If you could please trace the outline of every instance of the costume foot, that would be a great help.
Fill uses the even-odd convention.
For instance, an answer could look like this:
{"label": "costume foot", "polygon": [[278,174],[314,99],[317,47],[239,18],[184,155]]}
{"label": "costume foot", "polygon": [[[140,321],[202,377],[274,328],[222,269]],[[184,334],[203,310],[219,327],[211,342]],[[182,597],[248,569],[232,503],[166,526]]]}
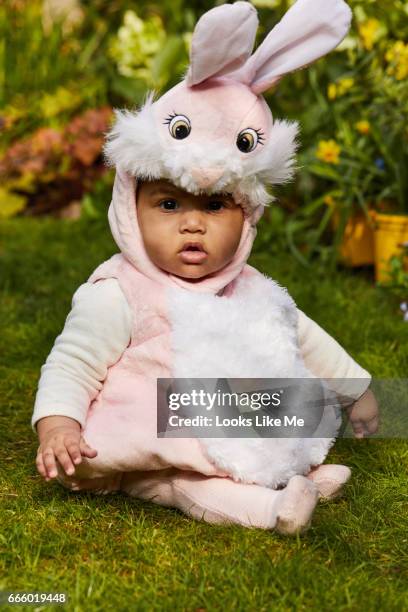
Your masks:
{"label": "costume foot", "polygon": [[351,470],[346,465],[326,464],[313,469],[307,476],[317,487],[319,491],[319,498],[327,500],[335,499],[342,494],[343,486],[349,479],[351,475]]}
{"label": "costume foot", "polygon": [[316,486],[311,480],[297,474],[290,479],[287,486],[282,492],[282,500],[278,507],[275,529],[279,534],[292,535],[305,531],[310,525],[313,512],[317,504],[319,497],[319,492]]}
{"label": "costume foot", "polygon": [[106,494],[120,490],[119,489],[122,476],[121,472],[106,476],[91,478],[83,478],[77,477],[78,468],[73,476],[67,476],[65,472],[58,464],[57,467],[58,473],[57,478],[58,482],[71,491],[92,491],[96,494]]}

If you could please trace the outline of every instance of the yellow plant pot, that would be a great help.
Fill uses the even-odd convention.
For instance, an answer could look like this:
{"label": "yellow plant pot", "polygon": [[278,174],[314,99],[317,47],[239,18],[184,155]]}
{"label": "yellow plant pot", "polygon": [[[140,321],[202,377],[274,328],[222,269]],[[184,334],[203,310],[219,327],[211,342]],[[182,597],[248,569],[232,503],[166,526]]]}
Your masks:
{"label": "yellow plant pot", "polygon": [[[349,219],[345,227],[342,242],[340,246],[340,254],[345,263],[351,266],[360,266],[374,263],[375,256],[374,249],[374,227],[364,214],[357,214]],[[370,210],[369,215],[374,222],[374,211]]]}
{"label": "yellow plant pot", "polygon": [[377,282],[386,282],[390,280],[389,267],[389,259],[394,255],[399,255],[402,251],[402,243],[408,242],[408,215],[400,215],[382,214],[376,213],[375,218],[376,227],[374,232],[375,242],[375,264],[376,278]]}

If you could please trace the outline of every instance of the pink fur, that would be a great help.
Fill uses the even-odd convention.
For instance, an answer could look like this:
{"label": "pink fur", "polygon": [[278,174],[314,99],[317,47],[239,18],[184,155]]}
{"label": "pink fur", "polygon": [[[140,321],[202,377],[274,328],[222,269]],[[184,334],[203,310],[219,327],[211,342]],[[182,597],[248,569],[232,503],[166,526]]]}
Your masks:
{"label": "pink fur", "polygon": [[[156,377],[172,377],[175,357],[171,344],[171,319],[166,301],[167,289],[176,288],[220,297],[225,289],[225,298],[236,298],[236,288],[249,272],[246,264],[256,233],[256,225],[266,206],[274,200],[268,188],[292,180],[295,170],[298,123],[275,119],[261,94],[287,74],[316,60],[335,48],[346,34],[350,23],[350,11],[343,0],[298,0],[251,57],[257,23],[256,11],[247,1],[215,7],[201,18],[194,32],[189,68],[185,79],[157,100],[150,94],[140,111],[116,111],[116,122],[108,135],[105,152],[108,161],[117,171],[109,218],[113,236],[122,252],[100,266],[90,277],[90,283],[110,276],[118,279],[132,310],[134,319],[131,342],[117,363],[110,368],[102,389],[90,408],[84,434],[89,444],[98,449],[98,457],[83,462],[78,471],[83,477],[100,476],[118,471],[161,470],[170,466],[211,476],[227,476],[204,453],[197,438],[156,438]],[[192,193],[229,191],[245,210],[245,219],[241,240],[233,260],[219,272],[193,284],[160,270],[150,261],[144,248],[137,219],[135,192],[137,178],[167,178],[180,187]],[[276,289],[274,306],[288,325],[286,340],[292,344],[288,355],[268,356],[278,362],[296,355],[295,337],[296,325]],[[177,140],[169,129],[170,118],[175,114],[185,116],[192,127],[187,137]],[[258,134],[253,151],[243,151],[237,145],[238,135],[248,129]],[[255,352],[262,344],[257,337],[258,346],[247,344],[248,352],[261,363],[262,353]],[[235,333],[251,334],[250,316]],[[315,456],[321,462],[328,448],[322,444]],[[222,449],[217,448],[218,465],[223,465]],[[182,350],[184,361],[188,363],[188,352]],[[270,487],[277,481],[264,479]],[[237,476],[230,464],[228,473]]]}
{"label": "pink fur", "polygon": [[[105,149],[106,158],[112,166],[137,178],[167,178],[180,187],[193,193],[231,191],[250,216],[251,208],[259,219],[265,207],[275,200],[267,188],[292,180],[295,170],[295,156],[298,145],[298,123],[284,120],[273,120],[272,113],[261,94],[286,74],[315,61],[336,47],[347,33],[350,23],[351,12],[344,0],[298,0],[251,56],[258,21],[255,8],[249,3],[240,1],[215,7],[202,16],[193,33],[189,68],[185,79],[154,102],[152,93],[139,112],[116,111],[116,122],[109,133]],[[183,139],[176,138],[169,128],[173,116],[182,116],[191,129]],[[252,129],[254,147],[248,151],[238,147],[238,137]]]}

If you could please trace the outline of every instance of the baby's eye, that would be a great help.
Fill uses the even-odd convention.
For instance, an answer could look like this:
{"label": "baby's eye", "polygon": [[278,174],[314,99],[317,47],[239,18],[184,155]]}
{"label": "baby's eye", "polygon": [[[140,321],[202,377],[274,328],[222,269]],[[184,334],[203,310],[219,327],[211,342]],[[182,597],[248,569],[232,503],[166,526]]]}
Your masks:
{"label": "baby's eye", "polygon": [[161,208],[165,210],[175,210],[178,205],[177,201],[172,199],[167,199],[160,202],[160,208]]}
{"label": "baby's eye", "polygon": [[225,206],[224,202],[220,201],[210,201],[208,204],[208,208],[212,211],[217,211],[221,210]]}

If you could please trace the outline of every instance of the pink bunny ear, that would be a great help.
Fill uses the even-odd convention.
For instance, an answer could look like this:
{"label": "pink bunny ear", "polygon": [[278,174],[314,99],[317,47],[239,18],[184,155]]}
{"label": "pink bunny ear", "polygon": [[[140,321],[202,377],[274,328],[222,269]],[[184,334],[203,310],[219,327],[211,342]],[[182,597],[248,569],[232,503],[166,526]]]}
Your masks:
{"label": "pink bunny ear", "polygon": [[299,0],[289,9],[282,19],[271,31],[256,51],[241,68],[228,76],[248,85],[255,94],[259,94],[278,82],[284,75],[303,67],[307,66],[337,47],[348,31],[351,23],[352,13],[348,5],[342,0]]}
{"label": "pink bunny ear", "polygon": [[239,1],[232,4],[225,4],[214,8],[205,13],[197,22],[193,35],[190,56],[190,64],[186,79],[187,85],[192,86],[214,76],[219,76],[237,69],[244,64],[249,57],[253,49],[258,23],[257,11],[249,2]]}

